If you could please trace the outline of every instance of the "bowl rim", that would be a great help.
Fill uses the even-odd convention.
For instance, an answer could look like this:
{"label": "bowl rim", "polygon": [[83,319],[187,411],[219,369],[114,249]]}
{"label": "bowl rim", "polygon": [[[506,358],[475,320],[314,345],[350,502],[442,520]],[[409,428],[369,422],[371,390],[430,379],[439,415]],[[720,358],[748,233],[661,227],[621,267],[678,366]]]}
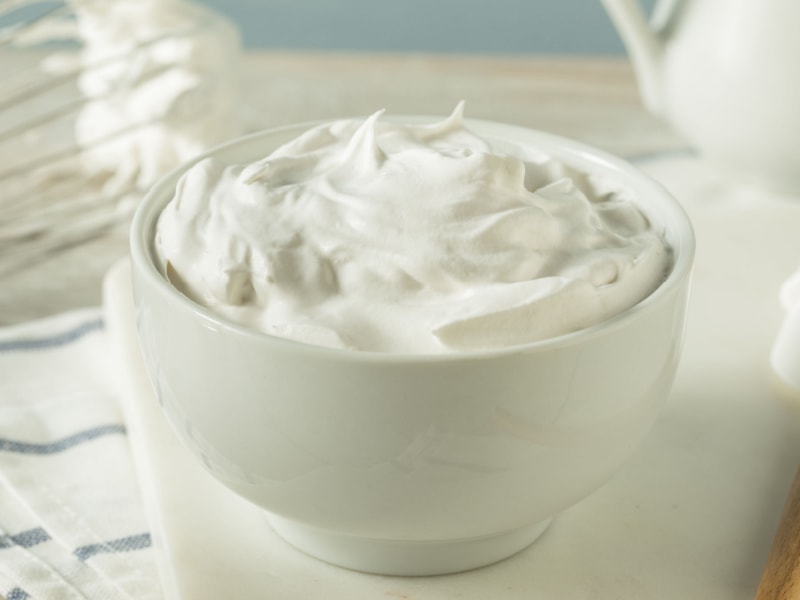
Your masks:
{"label": "bowl rim", "polygon": [[[215,146],[173,169],[152,185],[135,211],[130,228],[130,259],[134,280],[139,276],[183,310],[187,310],[208,327],[272,345],[283,350],[337,360],[388,364],[401,363],[459,362],[538,352],[574,345],[620,328],[626,323],[653,309],[690,279],[696,246],[695,234],[688,214],[666,188],[627,160],[595,147],[566,137],[523,126],[482,119],[464,118],[465,126],[477,128],[483,137],[515,142],[522,136],[533,140],[549,154],[593,166],[603,172],[616,174],[620,180],[637,190],[637,197],[645,190],[648,197],[658,197],[658,204],[670,214],[670,227],[664,229],[673,254],[672,266],[666,276],[656,289],[634,305],[593,325],[560,335],[520,344],[484,349],[430,353],[384,352],[326,347],[277,336],[239,324],[194,301],[171,285],[156,264],[154,247],[155,227],[163,209],[173,196],[175,186],[182,175],[198,162],[210,157],[218,157],[237,148],[276,136],[302,132],[333,120],[309,121],[269,128],[235,138]],[[418,115],[394,115],[381,117],[388,122],[419,123],[441,121],[441,117]],[[637,201],[637,205],[647,214],[647,208]],[[259,159],[262,155],[253,156],[252,160]]]}

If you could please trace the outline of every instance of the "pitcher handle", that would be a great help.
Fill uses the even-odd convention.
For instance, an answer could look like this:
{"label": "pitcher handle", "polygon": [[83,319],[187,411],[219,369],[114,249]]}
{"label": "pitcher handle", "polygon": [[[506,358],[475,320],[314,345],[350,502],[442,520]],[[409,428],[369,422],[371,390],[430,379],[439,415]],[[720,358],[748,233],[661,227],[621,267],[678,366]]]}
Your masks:
{"label": "pitcher handle", "polygon": [[[638,0],[602,0],[606,10],[617,29],[630,57],[636,72],[640,93],[645,104],[652,113],[664,114],[663,82],[662,71],[664,47],[662,38],[648,21]],[[662,0],[656,8],[655,13],[664,25],[669,22],[677,4],[675,0]]]}

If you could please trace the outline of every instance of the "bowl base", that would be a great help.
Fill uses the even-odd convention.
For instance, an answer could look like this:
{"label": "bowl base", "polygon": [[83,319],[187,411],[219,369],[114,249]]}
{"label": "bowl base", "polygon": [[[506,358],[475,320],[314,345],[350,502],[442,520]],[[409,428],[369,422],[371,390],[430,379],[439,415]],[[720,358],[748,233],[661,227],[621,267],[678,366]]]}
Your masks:
{"label": "bowl base", "polygon": [[328,532],[269,514],[268,519],[273,529],[286,541],[300,550],[314,557],[341,567],[376,574],[402,576],[421,576],[440,575],[458,572],[488,565],[509,557],[525,548],[533,542],[546,530],[552,519],[548,519],[525,527],[494,535],[453,540],[434,541],[388,540],[364,538]]}

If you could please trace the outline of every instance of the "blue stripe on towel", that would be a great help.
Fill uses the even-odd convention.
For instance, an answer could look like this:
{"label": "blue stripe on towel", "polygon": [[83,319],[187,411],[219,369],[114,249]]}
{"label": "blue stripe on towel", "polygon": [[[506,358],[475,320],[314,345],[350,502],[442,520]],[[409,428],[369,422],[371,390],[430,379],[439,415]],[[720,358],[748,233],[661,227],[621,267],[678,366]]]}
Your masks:
{"label": "blue stripe on towel", "polygon": [[39,527],[23,531],[19,533],[11,535],[0,535],[0,549],[9,548],[13,546],[19,546],[25,548],[29,548],[39,544],[51,540],[50,536],[44,529]]}
{"label": "blue stripe on towel", "polygon": [[85,430],[53,442],[41,443],[24,442],[0,438],[0,452],[8,452],[24,454],[44,455],[57,453],[63,451],[80,444],[106,435],[117,434],[126,434],[126,429],[124,425],[114,424],[104,425]]}
{"label": "blue stripe on towel", "polygon": [[136,535],[130,536],[109,541],[104,543],[90,544],[76,548],[73,553],[80,561],[85,561],[97,554],[127,552],[147,548],[151,546],[151,537],[149,533],[143,533]]}
{"label": "blue stripe on towel", "polygon": [[0,341],[0,353],[4,353],[18,351],[26,351],[48,349],[64,346],[73,342],[92,332],[102,329],[104,325],[100,318],[85,322],[67,331],[51,336],[40,338],[35,338]]}
{"label": "blue stripe on towel", "polygon": [[18,587],[14,587],[6,593],[6,600],[27,600],[32,597],[26,592],[22,589]]}

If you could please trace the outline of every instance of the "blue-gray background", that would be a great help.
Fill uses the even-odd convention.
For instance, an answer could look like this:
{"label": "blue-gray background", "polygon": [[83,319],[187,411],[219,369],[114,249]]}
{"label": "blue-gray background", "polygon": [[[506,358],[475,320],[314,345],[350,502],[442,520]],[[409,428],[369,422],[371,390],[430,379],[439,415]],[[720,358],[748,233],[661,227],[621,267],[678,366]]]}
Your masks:
{"label": "blue-gray background", "polygon": [[[235,20],[242,32],[246,46],[250,48],[282,49],[471,53],[552,54],[621,54],[623,48],[599,0],[199,0]],[[643,6],[649,9],[655,0],[643,0]]]}

